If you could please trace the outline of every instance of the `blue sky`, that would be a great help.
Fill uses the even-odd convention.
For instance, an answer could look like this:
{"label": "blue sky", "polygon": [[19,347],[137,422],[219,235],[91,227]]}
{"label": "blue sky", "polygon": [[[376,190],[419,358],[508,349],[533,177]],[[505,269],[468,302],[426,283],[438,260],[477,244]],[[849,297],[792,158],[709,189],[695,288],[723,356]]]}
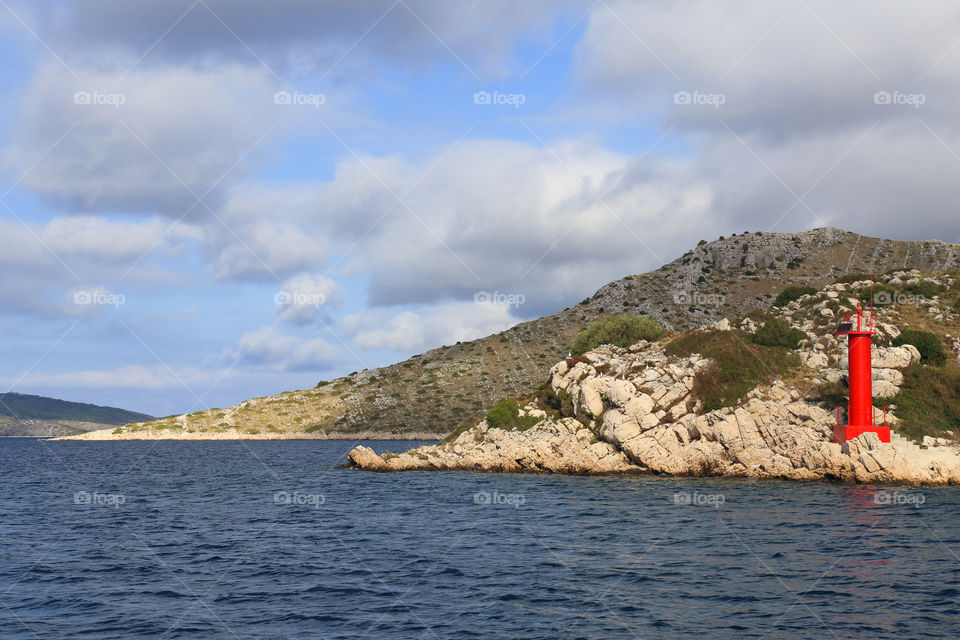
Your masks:
{"label": "blue sky", "polygon": [[[219,0],[142,3],[96,0],[88,2],[10,3],[0,7],[0,172],[0,330],[0,387],[164,415],[224,405],[397,361],[426,349],[478,337],[571,305],[612,279],[656,268],[702,239],[747,230],[797,231],[827,225],[894,238],[959,240],[955,209],[960,137],[956,120],[959,10],[931,2],[903,11],[898,3],[576,2],[482,2],[465,6],[422,0],[265,3]],[[501,97],[503,104],[477,104],[477,91]]]}

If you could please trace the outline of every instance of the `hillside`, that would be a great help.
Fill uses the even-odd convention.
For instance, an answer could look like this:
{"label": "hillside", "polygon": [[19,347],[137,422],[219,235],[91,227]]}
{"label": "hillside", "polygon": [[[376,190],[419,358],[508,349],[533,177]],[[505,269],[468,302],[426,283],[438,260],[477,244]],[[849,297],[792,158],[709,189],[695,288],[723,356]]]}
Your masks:
{"label": "hillside", "polygon": [[924,273],[948,271],[960,267],[960,246],[937,241],[907,242],[865,237],[830,227],[799,233],[746,233],[699,244],[679,258],[650,273],[628,276],[603,286],[594,295],[554,315],[522,323],[500,333],[469,342],[438,348],[390,366],[356,373],[309,389],[249,400],[231,408],[210,410],[149,423],[137,423],[117,430],[122,437],[340,437],[445,434],[462,422],[474,422],[503,397],[526,397],[543,384],[546,369],[567,354],[576,333],[601,315],[622,312],[653,316],[674,332],[705,325],[724,317],[734,319],[769,308],[777,295],[788,285],[810,285],[819,289],[844,275],[859,272],[883,273],[901,269],[916,269]]}
{"label": "hillside", "polygon": [[66,401],[52,398],[10,392],[0,394],[0,435],[13,436],[52,435],[67,435],[104,428],[105,425],[122,425],[127,423],[155,419],[149,415],[121,409],[90,404]]}

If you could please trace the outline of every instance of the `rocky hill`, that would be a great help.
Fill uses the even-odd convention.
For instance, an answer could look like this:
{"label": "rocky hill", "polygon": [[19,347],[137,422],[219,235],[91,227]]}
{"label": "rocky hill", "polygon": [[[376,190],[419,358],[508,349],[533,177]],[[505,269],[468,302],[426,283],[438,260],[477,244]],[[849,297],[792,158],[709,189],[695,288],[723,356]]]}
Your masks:
{"label": "rocky hill", "polygon": [[[511,400],[497,404],[482,421],[453,432],[437,445],[423,446],[405,453],[377,455],[368,447],[357,447],[349,455],[351,465],[370,471],[447,470],[577,473],[634,473],[922,484],[960,484],[960,443],[955,426],[960,426],[960,339],[916,328],[926,326],[960,328],[960,287],[951,275],[925,278],[918,270],[888,274],[880,284],[848,278],[784,303],[755,321],[749,317],[734,325],[726,318],[706,327],[652,342],[644,340],[625,348],[602,343],[581,356],[563,359],[550,369],[549,382],[522,408]],[[897,429],[886,445],[873,432],[843,444],[833,443],[834,409],[845,401],[846,351],[844,340],[831,334],[839,315],[851,313],[861,304],[865,293],[881,305],[873,310],[879,331],[872,352],[875,415]],[[922,447],[902,435],[924,432]]]}
{"label": "rocky hill", "polygon": [[960,267],[960,246],[937,241],[907,242],[870,238],[828,227],[800,233],[746,233],[699,244],[679,258],[650,273],[629,276],[603,286],[594,295],[554,315],[519,324],[503,332],[476,340],[438,348],[390,366],[355,373],[308,389],[248,400],[231,408],[210,410],[149,423],[137,423],[89,437],[136,438],[415,437],[440,435],[461,424],[476,423],[492,405],[505,397],[526,397],[542,385],[549,365],[566,356],[575,334],[600,316],[622,312],[652,316],[673,332],[706,325],[723,318],[737,319],[766,310],[787,285],[811,285],[819,290],[844,275],[860,272],[880,274],[901,269],[916,269],[924,273],[945,272]]}

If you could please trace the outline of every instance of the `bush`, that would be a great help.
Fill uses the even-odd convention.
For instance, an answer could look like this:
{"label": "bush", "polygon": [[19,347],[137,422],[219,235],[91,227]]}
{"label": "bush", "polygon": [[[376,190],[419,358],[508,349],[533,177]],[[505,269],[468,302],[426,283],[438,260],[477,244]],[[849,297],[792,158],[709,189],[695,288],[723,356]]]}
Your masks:
{"label": "bush", "polygon": [[770,318],[753,334],[752,341],[756,344],[771,347],[782,347],[793,350],[799,347],[800,341],[807,338],[806,333],[798,329],[793,328],[787,321],[777,318]]}
{"label": "bush", "polygon": [[872,275],[860,272],[856,272],[854,273],[849,273],[842,276],[835,281],[836,284],[848,284],[866,280],[870,280]]}
{"label": "bush", "polygon": [[954,310],[959,311],[960,311],[960,299],[959,299],[954,303],[953,308]]}
{"label": "bush", "polygon": [[712,361],[694,376],[693,396],[703,403],[704,411],[736,406],[745,394],[761,384],[768,384],[774,380],[785,376],[800,365],[799,357],[782,347],[769,347],[752,344],[747,333],[739,330],[726,331],[700,331],[689,333],[670,342],[666,348],[666,354],[683,358],[697,352]]}
{"label": "bush", "polygon": [[893,346],[901,346],[906,344],[910,344],[916,347],[921,355],[921,363],[925,364],[939,366],[945,363],[947,355],[942,342],[937,335],[927,331],[909,329],[902,332],[893,342]]}
{"label": "bush", "polygon": [[808,286],[788,286],[778,295],[773,304],[775,307],[783,307],[805,295],[812,295],[818,293],[815,288]]}
{"label": "bush", "polygon": [[916,282],[908,284],[903,287],[904,292],[918,296],[928,298],[939,295],[945,291],[945,287],[931,280],[926,279],[922,279]]}
{"label": "bush", "polygon": [[859,292],[857,297],[864,305],[885,306],[896,301],[898,297],[898,292],[896,288],[890,285],[883,283],[874,283],[873,287],[867,286],[862,287]]}
{"label": "bush", "polygon": [[654,319],[646,316],[637,316],[627,313],[623,313],[607,317],[593,323],[577,334],[573,342],[571,350],[573,355],[578,356],[603,344],[609,344],[621,347],[628,347],[643,340],[655,341],[667,334],[667,330]]}
{"label": "bush", "polygon": [[904,371],[904,380],[900,394],[893,398],[876,399],[875,404],[882,406],[892,403],[896,404],[896,415],[902,421],[897,430],[910,437],[919,440],[925,435],[942,436],[944,431],[951,430],[956,434],[960,426],[960,369],[954,366],[950,366],[940,369],[932,369],[928,367],[914,365]]}
{"label": "bush", "polygon": [[492,407],[486,416],[487,425],[491,428],[497,428],[505,430],[527,430],[542,419],[529,416],[520,417],[519,413],[520,409],[519,403],[515,399],[508,398],[502,400]]}

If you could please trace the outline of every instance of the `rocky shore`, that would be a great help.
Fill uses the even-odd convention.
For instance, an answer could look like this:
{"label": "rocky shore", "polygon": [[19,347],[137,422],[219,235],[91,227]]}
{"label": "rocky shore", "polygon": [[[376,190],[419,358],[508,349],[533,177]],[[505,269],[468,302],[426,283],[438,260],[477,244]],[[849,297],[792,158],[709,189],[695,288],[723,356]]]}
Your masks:
{"label": "rocky shore", "polygon": [[[684,358],[668,357],[660,344],[643,342],[626,349],[605,345],[578,357],[559,362],[550,370],[550,387],[556,396],[570,399],[575,414],[571,417],[549,417],[545,411],[529,405],[519,410],[523,417],[539,420],[526,430],[491,428],[485,420],[446,442],[401,453],[378,455],[364,445],[351,450],[348,464],[367,471],[458,470],[505,472],[546,472],[576,474],[645,473],[693,476],[725,476],[803,480],[826,480],[863,483],[960,484],[960,452],[948,445],[922,448],[900,437],[886,445],[872,432],[842,445],[831,442],[836,415],[803,399],[800,391],[780,381],[752,390],[737,407],[705,412],[692,395],[695,374],[709,362],[697,354]],[[886,394],[894,392],[900,370],[918,361],[921,355],[913,346],[876,348],[875,362],[881,366],[873,373]],[[799,356],[823,384],[840,372],[839,340],[821,342],[808,341]],[[717,330],[730,329],[725,320]]]}

